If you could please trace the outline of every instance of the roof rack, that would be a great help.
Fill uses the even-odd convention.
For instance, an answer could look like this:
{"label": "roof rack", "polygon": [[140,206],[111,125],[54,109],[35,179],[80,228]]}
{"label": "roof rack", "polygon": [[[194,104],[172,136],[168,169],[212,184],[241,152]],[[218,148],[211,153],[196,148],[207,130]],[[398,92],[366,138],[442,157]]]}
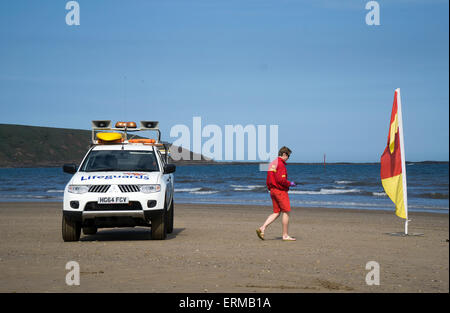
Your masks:
{"label": "roof rack", "polygon": [[[92,120],[92,145],[97,145],[101,143],[96,138],[96,132],[101,131],[118,131],[123,132],[124,135],[123,138],[118,141],[110,142],[120,144],[137,143],[148,144],[154,146],[161,147],[164,149],[158,148],[164,156],[168,164],[170,152],[170,144],[167,142],[161,142],[161,134],[158,121],[140,121],[140,126],[138,129],[135,122],[117,122],[115,127],[111,127],[111,120]],[[157,134],[157,138],[154,142],[150,143],[146,143],[139,139],[129,142],[128,136],[128,132],[138,132],[140,131],[155,131]]]}
{"label": "roof rack", "polygon": [[92,144],[99,144],[99,142],[96,138],[96,132],[101,131],[119,131],[124,133],[123,139],[121,143],[128,143],[128,132],[153,131],[157,132],[158,137],[154,144],[160,143],[161,135],[159,128],[159,121],[140,121],[140,127],[138,128],[134,122],[117,122],[115,127],[111,127],[111,120],[92,120]]}

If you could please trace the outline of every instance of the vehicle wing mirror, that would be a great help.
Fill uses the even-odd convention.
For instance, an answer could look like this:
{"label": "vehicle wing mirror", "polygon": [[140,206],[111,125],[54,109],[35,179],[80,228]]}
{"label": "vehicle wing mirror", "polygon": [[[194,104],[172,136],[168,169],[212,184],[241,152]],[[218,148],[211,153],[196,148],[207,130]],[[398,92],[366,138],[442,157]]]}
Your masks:
{"label": "vehicle wing mirror", "polygon": [[64,164],[63,167],[63,171],[66,173],[73,174],[77,172],[77,165],[75,164]]}
{"label": "vehicle wing mirror", "polygon": [[164,167],[164,174],[168,174],[173,173],[176,171],[176,166],[173,164],[166,164]]}

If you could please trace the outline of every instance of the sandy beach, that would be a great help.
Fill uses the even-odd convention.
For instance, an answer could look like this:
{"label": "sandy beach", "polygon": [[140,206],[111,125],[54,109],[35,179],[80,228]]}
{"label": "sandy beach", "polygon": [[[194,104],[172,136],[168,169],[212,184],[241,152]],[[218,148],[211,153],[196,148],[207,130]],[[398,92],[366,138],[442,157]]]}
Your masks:
{"label": "sandy beach", "polygon": [[[150,228],[100,229],[96,235],[82,235],[80,242],[63,242],[61,235],[61,203],[24,202],[20,203],[0,203],[0,292],[193,292],[197,293],[212,292],[294,292],[449,292],[449,214],[410,213],[410,232],[425,234],[421,236],[399,237],[386,234],[403,231],[403,221],[395,216],[393,212],[315,208],[293,208],[289,234],[299,239],[295,242],[282,242],[281,237],[281,220],[276,220],[267,231],[265,241],[258,240],[255,230],[271,212],[271,207],[250,206],[175,204],[175,231],[164,241],[150,241]],[[65,267],[68,261],[76,261],[80,264],[81,277],[79,286],[68,286],[64,280],[68,271]],[[380,266],[380,285],[366,285],[366,263],[375,260]]]}

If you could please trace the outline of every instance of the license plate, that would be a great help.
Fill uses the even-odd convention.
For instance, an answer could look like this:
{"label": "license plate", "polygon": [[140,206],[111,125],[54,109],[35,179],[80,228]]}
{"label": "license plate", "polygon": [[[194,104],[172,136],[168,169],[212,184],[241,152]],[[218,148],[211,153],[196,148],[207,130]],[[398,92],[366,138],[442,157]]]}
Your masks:
{"label": "license plate", "polygon": [[98,204],[128,204],[129,202],[129,198],[127,197],[99,197],[98,200]]}

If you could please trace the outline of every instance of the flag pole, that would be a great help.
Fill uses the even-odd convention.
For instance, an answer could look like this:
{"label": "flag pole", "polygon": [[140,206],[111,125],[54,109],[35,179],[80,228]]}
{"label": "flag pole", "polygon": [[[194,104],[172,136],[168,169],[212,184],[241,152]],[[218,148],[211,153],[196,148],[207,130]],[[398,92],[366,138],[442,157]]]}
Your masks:
{"label": "flag pole", "polygon": [[400,140],[401,158],[402,169],[403,189],[404,203],[406,219],[405,222],[405,235],[408,235],[408,214],[407,191],[406,168],[405,164],[406,160],[405,156],[404,143],[403,123],[402,116],[402,109],[400,92],[400,88],[395,89],[397,93],[397,97],[399,124],[399,136]]}

